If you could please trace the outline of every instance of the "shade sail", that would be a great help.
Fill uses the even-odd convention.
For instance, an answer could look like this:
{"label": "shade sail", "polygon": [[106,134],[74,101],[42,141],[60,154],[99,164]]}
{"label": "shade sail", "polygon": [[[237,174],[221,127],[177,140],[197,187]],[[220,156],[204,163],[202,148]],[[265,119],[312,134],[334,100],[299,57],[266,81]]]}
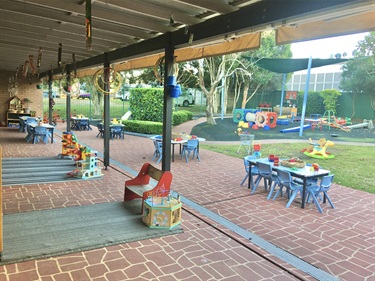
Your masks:
{"label": "shade sail", "polygon": [[[264,58],[255,61],[257,65],[265,69],[273,72],[282,73],[289,73],[307,69],[308,67],[308,63],[309,59],[307,58],[296,59],[288,58]],[[312,59],[312,63],[311,68],[319,67],[329,65],[346,62],[349,59]],[[247,59],[252,61],[256,60],[251,57],[244,57]]]}

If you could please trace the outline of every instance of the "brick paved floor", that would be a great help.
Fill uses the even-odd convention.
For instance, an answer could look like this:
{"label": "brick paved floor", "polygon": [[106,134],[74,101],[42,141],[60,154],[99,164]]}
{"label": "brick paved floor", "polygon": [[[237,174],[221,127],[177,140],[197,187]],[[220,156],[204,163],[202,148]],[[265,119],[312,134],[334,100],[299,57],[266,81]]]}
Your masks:
{"label": "brick paved floor", "polygon": [[[244,176],[243,160],[201,149],[201,162],[194,160],[187,163],[177,157],[171,166],[173,177],[172,189],[228,220],[343,280],[375,280],[375,196],[335,184],[329,192],[337,209],[323,206],[324,214],[320,214],[310,204],[303,210],[296,203],[286,210],[284,200],[268,201],[262,188],[254,195],[250,195],[246,187],[238,186]],[[256,280],[314,280],[314,278],[273,256],[237,234],[209,219],[188,206],[184,206],[182,227],[185,233],[172,236],[140,241],[52,258],[0,266],[0,280],[49,280]],[[3,187],[3,214],[42,209],[65,207],[123,200],[123,182],[133,175],[120,167],[110,166],[104,173],[103,179],[86,181],[9,186]],[[56,156],[61,150],[60,138],[56,136],[56,144],[38,143],[34,145],[25,142],[23,133],[11,128],[0,128],[0,141],[4,158],[15,157],[25,157]],[[154,145],[148,138],[126,135],[124,140],[110,140],[110,158],[137,172],[145,161],[151,161]],[[79,141],[99,151],[103,152],[103,139],[96,138],[97,130],[94,126],[92,131],[76,132]],[[178,130],[187,132],[199,120],[183,124]],[[64,125],[59,123],[58,128],[60,132],[65,130]]]}

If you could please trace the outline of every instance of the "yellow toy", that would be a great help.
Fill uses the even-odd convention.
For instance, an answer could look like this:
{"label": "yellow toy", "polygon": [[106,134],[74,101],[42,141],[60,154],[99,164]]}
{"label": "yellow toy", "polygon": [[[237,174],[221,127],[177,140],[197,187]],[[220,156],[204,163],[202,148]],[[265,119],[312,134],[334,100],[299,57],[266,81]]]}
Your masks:
{"label": "yellow toy", "polygon": [[332,154],[326,152],[326,150],[329,146],[330,147],[334,146],[334,143],[331,141],[324,138],[321,139],[317,142],[319,143],[313,143],[311,139],[312,138],[309,138],[309,142],[310,146],[307,150],[304,151],[304,154],[310,157],[316,158],[327,159],[333,158],[336,157]]}

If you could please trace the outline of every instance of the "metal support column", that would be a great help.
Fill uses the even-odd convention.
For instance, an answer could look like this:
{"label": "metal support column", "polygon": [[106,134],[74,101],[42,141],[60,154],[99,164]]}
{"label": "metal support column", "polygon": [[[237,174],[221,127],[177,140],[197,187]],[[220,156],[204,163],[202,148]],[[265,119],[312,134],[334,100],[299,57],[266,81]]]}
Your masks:
{"label": "metal support column", "polygon": [[307,98],[308,94],[310,77],[312,62],[312,58],[310,55],[308,62],[308,69],[307,73],[305,89],[303,103],[301,117],[301,121],[300,125],[299,136],[302,137],[303,133],[304,119],[306,110]]}
{"label": "metal support column", "polygon": [[286,77],[286,73],[284,73],[283,76],[282,89],[281,98],[280,105],[280,109],[279,116],[282,116],[282,112],[284,97],[285,89]]}
{"label": "metal support column", "polygon": [[50,70],[48,74],[48,88],[49,106],[48,116],[49,124],[51,124],[52,126],[53,122],[53,107],[54,103],[52,95],[52,79],[53,79],[52,75],[52,71]]}
{"label": "metal support column", "polygon": [[[109,165],[110,153],[109,151],[110,131],[110,98],[109,94],[104,93],[104,165],[106,170]],[[108,60],[108,56],[106,52],[105,55],[104,66],[103,79],[104,83],[103,88],[105,92],[109,92],[110,90],[110,85],[109,83],[110,79],[109,74],[110,76],[110,63]]]}
{"label": "metal support column", "polygon": [[69,92],[69,94],[67,94],[66,101],[66,132],[70,132],[71,130],[71,118],[70,120],[71,112],[71,97],[70,88],[69,86],[71,78],[70,73],[70,71],[69,64],[66,69],[66,76],[67,84],[67,89],[64,90],[67,92]]}
{"label": "metal support column", "polygon": [[172,43],[171,33],[167,33],[167,39],[165,51],[165,58],[164,89],[164,95],[163,118],[163,136],[162,140],[163,144],[162,157],[162,171],[170,171],[171,167],[171,147],[172,125],[172,108],[173,102],[170,96],[170,88],[166,86],[167,78],[169,73],[173,73],[174,61],[174,47]]}

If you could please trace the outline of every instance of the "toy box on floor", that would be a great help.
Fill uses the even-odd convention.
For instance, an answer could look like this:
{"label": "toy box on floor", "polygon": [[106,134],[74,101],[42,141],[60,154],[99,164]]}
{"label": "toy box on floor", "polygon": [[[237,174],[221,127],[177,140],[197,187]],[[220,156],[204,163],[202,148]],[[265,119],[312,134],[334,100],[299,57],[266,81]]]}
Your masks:
{"label": "toy box on floor", "polygon": [[142,217],[142,221],[151,228],[172,228],[177,225],[181,223],[181,204],[180,200],[174,198],[170,195],[164,197],[160,197],[152,196],[147,198],[144,202],[144,208]]}

